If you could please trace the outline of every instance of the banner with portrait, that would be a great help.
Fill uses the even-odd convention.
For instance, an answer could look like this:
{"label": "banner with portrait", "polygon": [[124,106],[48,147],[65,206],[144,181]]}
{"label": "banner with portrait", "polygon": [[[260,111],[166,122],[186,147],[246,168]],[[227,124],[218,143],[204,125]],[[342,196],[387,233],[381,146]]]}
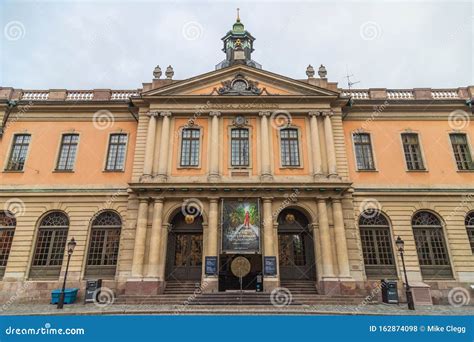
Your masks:
{"label": "banner with portrait", "polygon": [[258,253],[260,250],[260,231],[261,225],[259,200],[248,199],[242,201],[225,199],[222,204],[222,248],[225,253]]}

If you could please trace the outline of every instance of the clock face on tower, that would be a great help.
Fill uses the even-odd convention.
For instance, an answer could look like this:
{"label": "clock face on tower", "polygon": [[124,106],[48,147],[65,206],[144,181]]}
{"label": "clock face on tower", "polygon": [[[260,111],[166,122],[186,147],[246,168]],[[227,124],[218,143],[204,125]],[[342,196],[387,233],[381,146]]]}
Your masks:
{"label": "clock face on tower", "polygon": [[233,83],[232,88],[237,91],[245,91],[247,87],[246,81],[238,80]]}

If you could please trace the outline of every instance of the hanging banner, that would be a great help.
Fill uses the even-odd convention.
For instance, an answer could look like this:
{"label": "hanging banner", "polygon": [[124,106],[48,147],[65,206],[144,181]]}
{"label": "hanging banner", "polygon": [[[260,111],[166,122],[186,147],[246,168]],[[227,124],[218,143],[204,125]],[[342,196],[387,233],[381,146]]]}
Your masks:
{"label": "hanging banner", "polygon": [[223,200],[222,211],[222,241],[223,251],[227,253],[258,253],[260,250],[260,208],[258,199],[248,199],[243,201],[233,200]]}

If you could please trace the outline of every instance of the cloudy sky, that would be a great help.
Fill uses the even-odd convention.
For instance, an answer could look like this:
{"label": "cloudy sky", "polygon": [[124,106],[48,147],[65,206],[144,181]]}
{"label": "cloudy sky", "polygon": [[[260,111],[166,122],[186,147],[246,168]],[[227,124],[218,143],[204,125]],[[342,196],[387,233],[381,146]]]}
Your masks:
{"label": "cloudy sky", "polygon": [[175,71],[175,79],[187,78],[212,70],[223,58],[221,37],[230,29],[235,20],[237,7],[241,7],[241,18],[246,28],[256,37],[254,59],[263,65],[264,69],[295,78],[304,78],[307,64],[327,66],[329,80],[339,82],[340,87],[347,87],[346,74],[353,74],[352,81],[361,81],[355,87],[364,88],[375,87],[398,88],[429,87],[456,87],[474,84],[474,10],[472,1],[372,1],[237,1],[176,1],[172,2],[158,1],[17,1],[0,0],[0,86],[10,86],[26,89],[47,89],[52,88],[85,89],[102,88],[125,89],[140,88],[142,82],[151,82],[153,68],[158,64],[164,69],[171,64]]}

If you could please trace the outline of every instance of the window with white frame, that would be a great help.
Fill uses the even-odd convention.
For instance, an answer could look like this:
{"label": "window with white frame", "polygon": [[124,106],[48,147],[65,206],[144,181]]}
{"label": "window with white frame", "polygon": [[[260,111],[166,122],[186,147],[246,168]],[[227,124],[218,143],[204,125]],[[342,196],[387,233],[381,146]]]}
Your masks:
{"label": "window with white frame", "polygon": [[450,138],[454,155],[456,162],[458,170],[474,170],[474,165],[471,154],[466,134],[460,133],[454,133],[450,134]]}
{"label": "window with white frame", "polygon": [[419,141],[418,134],[414,133],[402,133],[402,139],[403,147],[407,168],[409,170],[423,170],[425,169],[422,156],[421,149]]}
{"label": "window with white frame", "polygon": [[249,130],[246,128],[233,128],[231,131],[231,166],[236,167],[249,167]]}
{"label": "window with white frame", "polygon": [[282,166],[300,166],[299,145],[298,130],[294,128],[286,128],[280,130],[281,161]]}
{"label": "window with white frame", "polygon": [[13,141],[9,158],[6,167],[6,171],[23,171],[25,163],[30,141],[32,136],[28,134],[14,134]]}
{"label": "window with white frame", "polygon": [[181,145],[181,151],[180,166],[185,167],[192,167],[199,166],[199,161],[200,139],[200,128],[186,128],[182,130]]}
{"label": "window with white frame", "polygon": [[125,157],[126,153],[127,140],[128,138],[127,134],[122,133],[112,134],[110,136],[107,157],[106,171],[120,171],[124,170]]}
{"label": "window with white frame", "polygon": [[57,165],[56,170],[65,171],[71,171],[73,170],[76,157],[77,150],[79,138],[79,134],[64,134],[62,137],[59,155],[58,161]]}
{"label": "window with white frame", "polygon": [[358,170],[375,170],[375,165],[373,155],[371,140],[370,134],[366,133],[354,133],[353,137],[355,152],[357,167]]}

